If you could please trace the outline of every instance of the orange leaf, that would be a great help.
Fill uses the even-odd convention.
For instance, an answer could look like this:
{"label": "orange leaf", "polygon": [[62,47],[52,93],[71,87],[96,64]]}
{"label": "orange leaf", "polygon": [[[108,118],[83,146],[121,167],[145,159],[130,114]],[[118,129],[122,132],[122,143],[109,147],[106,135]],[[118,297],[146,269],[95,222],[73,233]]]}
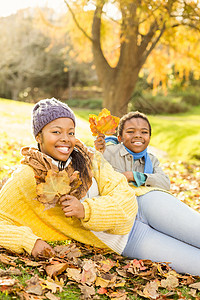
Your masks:
{"label": "orange leaf", "polygon": [[93,135],[94,136],[96,136],[101,133],[106,135],[110,135],[114,134],[117,127],[119,123],[120,118],[113,116],[109,113],[111,112],[105,108],[99,113],[98,117],[97,115],[91,114],[89,116],[90,128]]}

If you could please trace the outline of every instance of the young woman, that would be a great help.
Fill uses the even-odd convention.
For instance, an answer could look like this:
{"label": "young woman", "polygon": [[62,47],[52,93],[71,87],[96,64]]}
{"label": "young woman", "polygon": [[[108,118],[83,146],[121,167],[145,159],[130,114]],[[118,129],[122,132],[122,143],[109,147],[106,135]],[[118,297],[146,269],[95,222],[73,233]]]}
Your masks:
{"label": "young woman", "polygon": [[131,183],[137,187],[144,186],[151,187],[155,187],[167,190],[170,190],[170,182],[169,177],[165,174],[160,166],[160,163],[156,156],[146,151],[149,144],[151,136],[151,126],[147,116],[139,112],[131,112],[121,117],[119,124],[117,137],[106,137],[101,133],[94,142],[96,150],[102,152],[104,157],[113,167],[117,171],[125,175],[129,183]]}
{"label": "young woman", "polygon": [[[75,138],[75,118],[73,113],[67,105],[53,98],[39,101],[34,107],[32,117],[34,134],[38,143],[38,149],[26,147],[22,149],[23,159],[21,167],[16,171],[3,187],[0,192],[0,245],[6,248],[19,253],[25,250],[35,257],[43,253],[53,254],[53,250],[46,241],[62,240],[71,238],[81,242],[103,248],[107,247],[129,258],[150,259],[154,261],[167,261],[178,272],[200,275],[200,239],[199,235],[200,223],[200,215],[169,194],[161,191],[154,191],[150,188],[143,189],[143,194],[136,199],[134,191],[129,185],[124,175],[114,171],[110,164],[104,160],[100,152],[90,153],[83,144]],[[38,199],[37,188],[40,183],[44,182],[48,169],[57,172],[65,170],[70,177],[75,170],[80,172],[80,176],[82,183],[74,195],[62,195],[54,207],[46,210],[43,204]]]}

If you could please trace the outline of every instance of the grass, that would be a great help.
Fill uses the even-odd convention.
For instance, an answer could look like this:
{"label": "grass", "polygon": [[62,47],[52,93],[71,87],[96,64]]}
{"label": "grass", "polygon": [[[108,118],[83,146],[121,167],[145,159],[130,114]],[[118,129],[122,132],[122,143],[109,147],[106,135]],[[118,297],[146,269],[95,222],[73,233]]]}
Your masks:
{"label": "grass", "polygon": [[[150,146],[151,145],[158,149],[166,152],[172,160],[192,161],[193,160],[200,162],[200,123],[199,119],[200,113],[200,106],[195,108],[189,113],[175,115],[149,116],[149,117],[153,130]],[[4,99],[0,99],[0,128],[1,142],[0,146],[1,150],[0,157],[0,180],[7,173],[8,169],[12,169],[15,164],[19,162],[21,158],[20,153],[20,147],[30,145],[36,146],[32,133],[31,126],[31,113],[33,106],[33,104]],[[87,146],[93,146],[94,139],[91,134],[88,121],[88,117],[90,113],[98,114],[99,110],[80,109],[76,108],[74,109],[77,119],[77,137],[81,139]]]}
{"label": "grass", "polygon": [[[153,134],[151,144],[156,147],[169,153],[172,159],[182,159],[187,158],[191,159],[194,154],[199,156],[200,136],[200,124],[199,120],[200,112],[200,107],[199,107],[189,113],[178,115],[154,116],[150,116],[150,121],[153,128]],[[4,99],[0,99],[0,133],[1,137],[0,150],[0,180],[7,175],[8,170],[12,171],[13,166],[19,162],[21,158],[19,149],[23,146],[32,144],[35,145],[34,139],[31,132],[30,118],[33,104],[23,103]],[[90,132],[88,121],[88,117],[89,113],[93,113],[98,114],[98,110],[92,111],[84,109],[73,109],[77,117],[77,130],[78,136],[87,144],[91,146],[93,145],[93,138]],[[80,290],[74,285],[66,286],[62,293],[56,293],[61,299],[80,299]],[[23,267],[24,273],[18,278],[19,282],[24,286],[26,285],[26,280],[30,278],[33,274],[38,274],[37,270],[33,268],[24,266]],[[187,287],[184,286],[180,288],[181,293],[188,299],[193,299],[191,296]],[[0,299],[18,299],[15,295],[8,295],[0,290]],[[133,295],[129,295],[129,299],[145,299],[142,297]],[[174,295],[171,299],[178,299],[178,295]],[[105,296],[100,296],[100,299],[109,299]],[[137,283],[135,278],[133,286]],[[0,268],[4,268],[1,264]],[[163,293],[167,293],[166,289]]]}
{"label": "grass", "polygon": [[151,145],[157,148],[167,152],[171,159],[175,160],[180,159],[184,161],[194,161],[192,160],[200,161],[200,123],[199,119],[200,115],[200,107],[195,108],[189,113],[177,115],[163,116],[150,116],[150,120],[153,130],[151,142]]}

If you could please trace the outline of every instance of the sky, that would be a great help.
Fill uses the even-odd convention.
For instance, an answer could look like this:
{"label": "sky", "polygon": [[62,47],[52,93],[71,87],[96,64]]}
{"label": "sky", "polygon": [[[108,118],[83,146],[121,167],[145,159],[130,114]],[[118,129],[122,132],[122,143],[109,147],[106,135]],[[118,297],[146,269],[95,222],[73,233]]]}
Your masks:
{"label": "sky", "polygon": [[64,0],[8,0],[4,1],[0,1],[0,15],[1,17],[5,17],[15,13],[19,10],[22,9],[29,7],[37,7],[46,6],[54,9],[59,12],[65,10],[67,11],[66,5],[64,2]]}

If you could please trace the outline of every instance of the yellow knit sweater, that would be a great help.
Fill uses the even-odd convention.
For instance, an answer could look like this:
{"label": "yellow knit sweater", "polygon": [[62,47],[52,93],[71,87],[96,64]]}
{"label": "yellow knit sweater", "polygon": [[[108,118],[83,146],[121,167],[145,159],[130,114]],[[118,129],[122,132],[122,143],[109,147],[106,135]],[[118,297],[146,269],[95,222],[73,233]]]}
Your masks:
{"label": "yellow knit sweater", "polygon": [[70,218],[66,218],[59,204],[48,210],[44,210],[43,204],[34,199],[36,196],[36,183],[33,169],[29,166],[25,165],[21,165],[18,170],[14,172],[12,176],[3,187],[0,192],[0,245],[6,248],[19,253],[25,250],[30,254],[37,239],[40,238],[47,241],[63,240],[71,238],[81,242],[103,248],[108,247],[89,230],[98,231],[104,231],[114,234],[127,234],[130,230],[133,224],[137,211],[137,203],[134,190],[128,185],[125,176],[119,173],[114,171],[110,164],[97,152],[94,157],[92,165],[93,173],[98,185],[100,196],[98,197],[85,199],[83,203],[85,210],[85,218],[81,220],[74,217]]}

